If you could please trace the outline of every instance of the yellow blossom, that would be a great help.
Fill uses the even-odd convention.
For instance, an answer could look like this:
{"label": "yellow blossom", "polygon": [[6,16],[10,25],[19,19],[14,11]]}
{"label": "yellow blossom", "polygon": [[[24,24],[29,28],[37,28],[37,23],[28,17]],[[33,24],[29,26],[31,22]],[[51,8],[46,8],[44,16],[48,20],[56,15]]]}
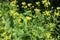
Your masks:
{"label": "yellow blossom", "polygon": [[57,7],[57,9],[60,9],[60,7]]}
{"label": "yellow blossom", "polygon": [[22,6],[22,8],[26,9],[28,7],[26,6]]}
{"label": "yellow blossom", "polygon": [[31,7],[34,8],[34,6]]}
{"label": "yellow blossom", "polygon": [[5,31],[2,35],[1,33],[1,36],[5,36],[6,34],[6,33]]}
{"label": "yellow blossom", "polygon": [[39,13],[40,11],[41,10],[36,8],[34,9],[35,13]]}
{"label": "yellow blossom", "polygon": [[44,15],[50,16],[50,11],[46,11],[42,13],[44,13]]}
{"label": "yellow blossom", "polygon": [[21,19],[17,19],[17,22],[20,23],[21,21]]}
{"label": "yellow blossom", "polygon": [[11,40],[11,35],[7,36],[6,37],[5,35],[4,40]]}
{"label": "yellow blossom", "polygon": [[15,16],[19,15],[19,13],[13,10],[10,10],[10,16]]}
{"label": "yellow blossom", "polygon": [[46,7],[48,7],[50,4],[50,2],[47,2],[43,5]]}
{"label": "yellow blossom", "polygon": [[12,36],[10,35],[9,34],[8,39],[10,40]]}
{"label": "yellow blossom", "polygon": [[15,12],[14,10],[10,10],[10,16],[13,16]]}
{"label": "yellow blossom", "polygon": [[52,38],[51,33],[47,32],[46,35],[47,38]]}
{"label": "yellow blossom", "polygon": [[7,27],[1,27],[0,29],[3,30],[7,29],[5,28]]}
{"label": "yellow blossom", "polygon": [[46,0],[43,0],[42,2],[43,4],[46,3]]}
{"label": "yellow blossom", "polygon": [[36,2],[36,5],[40,5],[40,2]]}
{"label": "yellow blossom", "polygon": [[15,6],[16,5],[16,1],[12,1],[10,4],[11,6]]}
{"label": "yellow blossom", "polygon": [[24,8],[27,8],[27,6],[24,6]]}
{"label": "yellow blossom", "polygon": [[26,5],[26,2],[23,2],[20,4],[25,5]]}
{"label": "yellow blossom", "polygon": [[55,24],[53,23],[49,23],[50,28],[51,27],[55,27]]}
{"label": "yellow blossom", "polygon": [[60,16],[59,12],[58,12],[54,14],[56,16]]}
{"label": "yellow blossom", "polygon": [[28,16],[26,16],[26,20],[31,20],[32,18]]}
{"label": "yellow blossom", "polygon": [[31,7],[32,3],[28,3],[27,5],[29,6],[27,7]]}
{"label": "yellow blossom", "polygon": [[15,5],[18,7],[19,7],[19,5]]}
{"label": "yellow blossom", "polygon": [[17,13],[16,11],[14,14],[15,17],[15,15],[19,15],[18,11]]}

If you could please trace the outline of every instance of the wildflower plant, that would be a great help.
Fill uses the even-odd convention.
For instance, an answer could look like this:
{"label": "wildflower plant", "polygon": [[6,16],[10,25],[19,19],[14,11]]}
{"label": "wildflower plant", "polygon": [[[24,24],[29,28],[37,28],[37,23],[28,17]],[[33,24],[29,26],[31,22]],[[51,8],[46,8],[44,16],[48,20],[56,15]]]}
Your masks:
{"label": "wildflower plant", "polygon": [[[22,1],[20,5],[18,4],[19,0],[6,0],[4,1],[0,0],[0,40],[60,40],[60,7],[58,7],[55,9],[53,9],[49,1],[50,0],[46,0],[36,1],[35,4],[28,2],[30,3],[28,3],[24,1]],[[22,8],[23,10],[23,12],[21,12]],[[21,6],[21,10],[20,9]]]}

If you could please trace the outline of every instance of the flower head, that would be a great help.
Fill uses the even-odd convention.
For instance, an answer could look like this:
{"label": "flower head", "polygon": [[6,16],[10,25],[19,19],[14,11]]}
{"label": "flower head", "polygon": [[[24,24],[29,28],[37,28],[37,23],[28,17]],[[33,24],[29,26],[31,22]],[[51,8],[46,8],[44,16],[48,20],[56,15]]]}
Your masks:
{"label": "flower head", "polygon": [[56,24],[52,23],[47,24],[51,27],[55,27]]}
{"label": "flower head", "polygon": [[27,7],[31,7],[32,3],[28,3],[27,5],[29,6]]}
{"label": "flower head", "polygon": [[42,13],[44,13],[44,15],[50,16],[50,11],[46,11]]}
{"label": "flower head", "polygon": [[47,32],[46,35],[47,38],[52,38],[51,33]]}
{"label": "flower head", "polygon": [[28,16],[26,16],[26,20],[31,20],[32,18]]}
{"label": "flower head", "polygon": [[10,16],[13,16],[14,17],[19,15],[19,13],[14,10],[10,10]]}
{"label": "flower head", "polygon": [[60,7],[57,7],[57,9],[60,9]]}
{"label": "flower head", "polygon": [[36,5],[40,5],[40,2],[36,2]]}
{"label": "flower head", "polygon": [[34,9],[35,13],[39,13],[40,11],[41,10],[36,8]]}
{"label": "flower head", "polygon": [[16,1],[12,1],[10,4],[10,6],[16,6]]}
{"label": "flower head", "polygon": [[48,7],[50,4],[50,2],[47,2],[43,5],[46,7]]}
{"label": "flower head", "polygon": [[20,4],[25,5],[26,5],[26,2],[23,2]]}

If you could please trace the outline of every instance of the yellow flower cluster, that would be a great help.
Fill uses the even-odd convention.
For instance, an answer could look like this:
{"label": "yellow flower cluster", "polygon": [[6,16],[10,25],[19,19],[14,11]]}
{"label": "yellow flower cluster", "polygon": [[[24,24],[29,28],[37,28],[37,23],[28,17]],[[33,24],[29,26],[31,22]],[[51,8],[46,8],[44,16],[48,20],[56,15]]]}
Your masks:
{"label": "yellow flower cluster", "polygon": [[55,11],[54,14],[54,16],[60,16],[60,13]]}
{"label": "yellow flower cluster", "polygon": [[57,9],[60,9],[60,7],[57,7]]}
{"label": "yellow flower cluster", "polygon": [[15,0],[11,2],[10,1],[10,6],[16,6],[16,0]]}
{"label": "yellow flower cluster", "polygon": [[14,17],[19,15],[19,13],[13,10],[10,10],[10,16],[13,16]]}
{"label": "yellow flower cluster", "polygon": [[40,6],[40,2],[36,2],[36,5]]}
{"label": "yellow flower cluster", "polygon": [[16,21],[14,22],[19,24],[21,21],[21,20],[22,19],[18,18],[15,20]]}
{"label": "yellow flower cluster", "polygon": [[43,5],[46,7],[48,7],[50,4],[50,2],[47,2]]}
{"label": "yellow flower cluster", "polygon": [[6,34],[6,32],[3,32],[1,35],[3,38]]}
{"label": "yellow flower cluster", "polygon": [[[26,9],[27,7],[33,8],[34,6],[32,6],[32,3],[28,3],[27,5],[26,2],[22,2],[21,4],[22,4],[22,8]],[[32,6],[32,7],[31,7]]]}
{"label": "yellow flower cluster", "polygon": [[26,9],[28,7],[26,6],[22,6],[22,8]]}
{"label": "yellow flower cluster", "polygon": [[20,4],[25,5],[26,5],[26,2],[23,2]]}
{"label": "yellow flower cluster", "polygon": [[1,27],[0,30],[6,30],[6,27]]}
{"label": "yellow flower cluster", "polygon": [[47,0],[42,0],[43,5],[45,3],[46,3]]}
{"label": "yellow flower cluster", "polygon": [[48,7],[50,4],[50,2],[46,0],[42,0],[42,5],[43,3],[45,7]]}
{"label": "yellow flower cluster", "polygon": [[39,13],[40,11],[41,10],[36,8],[34,9],[35,13]]}
{"label": "yellow flower cluster", "polygon": [[47,24],[51,27],[55,27],[56,24],[52,23]]}
{"label": "yellow flower cluster", "polygon": [[50,11],[46,11],[42,13],[44,13],[44,15],[50,16]]}
{"label": "yellow flower cluster", "polygon": [[26,16],[26,20],[31,20],[32,18],[28,16]]}
{"label": "yellow flower cluster", "polygon": [[11,37],[11,35],[7,36],[5,36],[3,40],[12,40]]}
{"label": "yellow flower cluster", "polygon": [[47,32],[46,35],[47,38],[52,38],[51,33]]}
{"label": "yellow flower cluster", "polygon": [[17,22],[20,23],[21,19],[18,19]]}
{"label": "yellow flower cluster", "polygon": [[32,3],[28,3],[27,5],[29,6],[27,7],[31,7]]}

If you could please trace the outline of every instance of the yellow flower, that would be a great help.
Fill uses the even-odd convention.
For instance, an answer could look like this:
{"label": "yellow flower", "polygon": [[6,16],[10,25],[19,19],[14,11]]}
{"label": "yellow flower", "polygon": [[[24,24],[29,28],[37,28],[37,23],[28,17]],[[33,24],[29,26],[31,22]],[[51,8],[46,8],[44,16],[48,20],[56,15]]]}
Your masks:
{"label": "yellow flower", "polygon": [[39,13],[40,11],[41,10],[36,8],[34,9],[35,13]]}
{"label": "yellow flower", "polygon": [[40,2],[36,2],[36,5],[40,5]]}
{"label": "yellow flower", "polygon": [[26,5],[26,2],[23,2],[20,4],[25,5]]}
{"label": "yellow flower", "polygon": [[5,31],[2,35],[1,33],[1,36],[5,36],[6,34],[6,33]]}
{"label": "yellow flower", "polygon": [[44,13],[44,15],[50,16],[50,11],[46,11],[42,13]]}
{"label": "yellow flower", "polygon": [[16,12],[15,11],[14,16],[19,15],[19,14],[20,13]]}
{"label": "yellow flower", "polygon": [[24,8],[27,8],[27,6],[24,6]]}
{"label": "yellow flower", "polygon": [[13,1],[9,4],[12,6],[16,6],[16,1]]}
{"label": "yellow flower", "polygon": [[42,4],[46,3],[46,0],[43,0],[42,3]]}
{"label": "yellow flower", "polygon": [[26,9],[28,7],[26,6],[22,6],[22,8]]}
{"label": "yellow flower", "polygon": [[43,5],[46,7],[48,7],[50,4],[50,2],[47,2]]}
{"label": "yellow flower", "polygon": [[20,23],[21,21],[21,19],[17,19],[17,22]]}
{"label": "yellow flower", "polygon": [[10,40],[11,40],[11,37],[13,36],[9,35],[8,38]]}
{"label": "yellow flower", "polygon": [[34,6],[31,7],[34,8]]}
{"label": "yellow flower", "polygon": [[51,27],[55,27],[55,24],[53,23],[49,23],[50,28]]}
{"label": "yellow flower", "polygon": [[10,16],[13,16],[15,12],[14,10],[10,10]]}
{"label": "yellow flower", "polygon": [[3,30],[7,29],[5,28],[7,27],[1,27],[0,29]]}
{"label": "yellow flower", "polygon": [[54,14],[56,16],[60,16],[60,14],[58,12]]}
{"label": "yellow flower", "polygon": [[60,9],[60,7],[57,7],[57,9]]}
{"label": "yellow flower", "polygon": [[10,10],[10,16],[15,16],[19,15],[19,13],[14,11],[15,10]]}
{"label": "yellow flower", "polygon": [[26,20],[31,20],[32,18],[28,16],[26,16]]}
{"label": "yellow flower", "polygon": [[11,40],[11,36],[12,37],[10,34],[9,36],[5,36],[4,39],[5,40]]}
{"label": "yellow flower", "polygon": [[27,5],[29,6],[27,7],[31,7],[32,3],[28,3]]}
{"label": "yellow flower", "polygon": [[46,33],[46,37],[48,38],[52,38],[51,33],[47,32],[49,33]]}

